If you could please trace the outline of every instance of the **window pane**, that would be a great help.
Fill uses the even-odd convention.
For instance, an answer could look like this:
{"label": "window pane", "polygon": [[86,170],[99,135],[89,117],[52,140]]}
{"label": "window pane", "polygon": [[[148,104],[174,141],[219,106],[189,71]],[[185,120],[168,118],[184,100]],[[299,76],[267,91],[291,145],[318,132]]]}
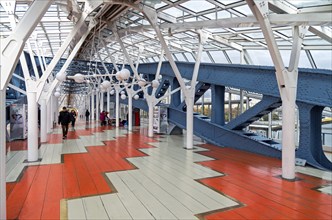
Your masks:
{"label": "window pane", "polygon": [[224,55],[222,51],[210,51],[210,53],[212,57],[216,64],[217,63],[228,63],[228,62]]}
{"label": "window pane", "polygon": [[332,52],[331,50],[327,51],[312,51],[314,50],[310,51],[316,64],[317,68],[330,69],[332,69]]}
{"label": "window pane", "polygon": [[269,53],[269,51],[265,50],[248,50],[248,52],[252,60],[254,65],[258,65],[273,66],[273,63],[271,57]]}

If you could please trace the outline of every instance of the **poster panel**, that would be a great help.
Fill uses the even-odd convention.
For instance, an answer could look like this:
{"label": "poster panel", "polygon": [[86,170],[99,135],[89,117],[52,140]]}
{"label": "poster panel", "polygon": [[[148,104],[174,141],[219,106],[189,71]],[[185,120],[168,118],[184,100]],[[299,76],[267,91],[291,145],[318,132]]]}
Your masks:
{"label": "poster panel", "polygon": [[10,134],[10,140],[23,139],[25,139],[27,135],[27,130],[26,125],[27,127],[26,119],[27,121],[26,106],[23,104],[12,104],[10,107],[10,131],[9,136]]}

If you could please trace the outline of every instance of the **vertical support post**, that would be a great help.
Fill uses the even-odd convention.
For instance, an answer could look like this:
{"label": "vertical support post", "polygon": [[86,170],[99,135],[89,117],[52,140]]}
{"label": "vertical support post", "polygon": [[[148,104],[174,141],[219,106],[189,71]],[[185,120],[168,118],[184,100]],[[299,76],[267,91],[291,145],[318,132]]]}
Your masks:
{"label": "vertical support post", "polygon": [[33,162],[38,160],[38,136],[35,134],[38,134],[38,109],[37,105],[36,92],[29,92],[27,93],[28,111],[29,116],[28,119],[28,123],[29,127],[28,132],[28,160],[29,162]]}
{"label": "vertical support post", "polygon": [[128,131],[132,131],[132,117],[133,119],[132,114],[133,110],[132,105],[132,91],[131,91],[129,92],[128,93],[128,119],[127,117],[128,123]]}
{"label": "vertical support post", "polygon": [[116,119],[116,126],[118,129],[119,125],[119,106],[120,108],[119,104],[120,106],[119,99],[119,88],[117,88],[115,89],[116,101],[115,107]]}
{"label": "vertical support post", "polygon": [[107,89],[107,112],[110,112],[110,91],[111,90]]}
{"label": "vertical support post", "polygon": [[186,149],[193,149],[193,109],[194,99],[192,95],[186,97],[187,110],[186,115],[186,127],[187,125],[186,132],[186,136],[187,137],[186,144]]}
{"label": "vertical support post", "polygon": [[211,122],[220,125],[224,125],[225,123],[225,107],[224,102],[225,96],[225,88],[224,86],[212,85],[211,91],[212,93],[212,105],[211,118]]}
{"label": "vertical support post", "polygon": [[95,103],[94,99],[95,101],[94,91],[92,91],[91,94],[91,109],[90,114],[91,112],[90,116],[91,114],[91,120],[94,120],[95,118],[94,109]]}
{"label": "vertical support post", "polygon": [[[6,114],[5,104],[6,98],[6,89],[2,90],[0,89],[0,119],[0,169],[0,219],[6,219],[6,131],[6,117],[4,117]],[[0,79],[1,81],[1,76]]]}
{"label": "vertical support post", "polygon": [[288,88],[288,98],[282,99],[282,135],[283,133],[282,141],[282,147],[283,145],[282,154],[282,177],[288,179],[295,179],[295,107],[296,91],[296,87],[294,88]]}
{"label": "vertical support post", "polygon": [[205,96],[203,93],[202,97],[202,101],[201,106],[202,110],[202,114],[205,115],[204,113],[205,103]]}
{"label": "vertical support post", "polygon": [[243,112],[243,91],[244,90],[240,89],[240,114],[244,113]]}
{"label": "vertical support post", "polygon": [[[48,117],[46,118],[47,132],[47,133],[51,133],[52,129],[51,131],[52,127],[51,119],[52,118]],[[52,108],[51,105],[51,98],[47,101],[46,105],[47,109],[47,115],[51,115],[52,110],[50,109]]]}
{"label": "vertical support post", "polygon": [[100,93],[100,112],[104,110],[104,93],[102,90]]}
{"label": "vertical support post", "polygon": [[149,109],[148,118],[149,116],[148,120],[149,118],[148,123],[149,121],[148,128],[148,137],[153,137],[153,110],[154,106],[151,102],[149,105],[148,103],[148,111]]}
{"label": "vertical support post", "polygon": [[[176,107],[180,105],[181,103],[181,91],[179,91],[177,92],[172,94],[171,97],[171,106]],[[177,79],[175,78],[174,78],[172,83],[171,86],[171,90],[174,90],[180,87],[180,85]]]}
{"label": "vertical support post", "polygon": [[268,115],[268,132],[267,136],[268,138],[272,138],[272,113],[271,111]]}
{"label": "vertical support post", "polygon": [[43,99],[40,99],[40,135],[41,141],[42,143],[47,142],[47,112],[46,101],[43,97]]}
{"label": "vertical support post", "polygon": [[97,122],[99,119],[99,112],[100,114],[99,106],[100,108],[99,103],[99,92],[97,89],[96,94],[96,103],[95,114],[95,118]]}
{"label": "vertical support post", "polygon": [[229,92],[228,104],[229,106],[229,113],[228,111],[229,115],[229,118],[228,122],[231,121],[232,117],[232,95],[230,91]]}

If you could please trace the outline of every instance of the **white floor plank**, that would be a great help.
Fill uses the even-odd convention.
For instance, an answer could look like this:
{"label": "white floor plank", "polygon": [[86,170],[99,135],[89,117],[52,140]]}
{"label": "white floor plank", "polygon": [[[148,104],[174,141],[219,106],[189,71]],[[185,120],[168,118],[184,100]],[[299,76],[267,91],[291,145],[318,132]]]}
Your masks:
{"label": "white floor plank", "polygon": [[138,181],[131,176],[131,171],[127,172],[124,172],[118,173],[121,179],[127,184],[130,189],[135,195],[144,205],[149,211],[153,216],[156,219],[166,219],[164,220],[173,219],[177,219],[165,206],[148,191],[148,189],[144,188]]}
{"label": "white floor plank", "polygon": [[91,197],[83,198],[83,203],[87,219],[109,219],[104,206],[99,196],[95,196],[97,197]]}
{"label": "white floor plank", "polygon": [[165,206],[179,219],[197,219],[194,215],[192,211],[191,211],[187,208],[180,202],[163,189],[158,185],[145,176],[138,172],[131,172],[131,175],[138,181],[146,188],[149,189],[150,193],[152,194]]}
{"label": "white floor plank", "polygon": [[190,193],[194,190],[196,191],[195,193],[199,197],[201,201],[205,203],[212,209],[218,209],[231,206],[239,204],[222,195],[206,187],[189,177],[184,175],[181,171],[172,169],[168,169],[168,167],[165,167],[160,164],[156,163],[151,163],[150,161],[144,160],[147,158],[130,158],[130,161],[137,166],[140,170],[150,170],[164,177],[170,182],[174,183],[184,191]]}
{"label": "white floor plank", "polygon": [[101,199],[108,215],[110,219],[117,220],[127,220],[132,219],[132,218],[129,213],[124,206],[119,198],[117,194],[106,194],[108,195],[104,195],[100,196]]}
{"label": "white floor plank", "polygon": [[149,212],[144,206],[128,188],[126,185],[116,173],[108,173],[107,176],[111,181],[115,187],[118,191],[118,195],[120,199],[134,220],[135,219],[143,219],[145,220],[150,219],[154,219],[152,215]]}
{"label": "white floor plank", "polygon": [[86,217],[84,208],[82,199],[72,199],[67,201],[68,213],[68,218],[69,220],[74,219],[80,220],[87,219]]}

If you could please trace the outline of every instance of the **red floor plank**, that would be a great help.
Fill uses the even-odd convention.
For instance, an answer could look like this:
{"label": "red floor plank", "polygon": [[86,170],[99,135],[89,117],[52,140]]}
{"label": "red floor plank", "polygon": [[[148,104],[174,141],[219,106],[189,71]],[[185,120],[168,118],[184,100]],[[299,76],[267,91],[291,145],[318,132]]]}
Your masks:
{"label": "red floor plank", "polygon": [[62,164],[58,164],[54,165],[50,165],[50,173],[48,182],[46,190],[45,197],[41,219],[59,219],[60,217],[60,201],[63,197],[64,199],[63,192],[63,173]]}
{"label": "red floor plank", "polygon": [[[265,216],[271,219],[281,219],[285,218],[298,219],[331,219],[331,196],[317,192],[308,187],[308,182],[301,181],[291,182],[278,178],[274,175],[280,172],[277,164],[272,157],[270,162],[266,162],[266,158],[258,155],[253,155],[250,153],[238,151],[232,149],[209,147],[212,150],[208,152],[201,152],[201,154],[216,158],[218,160],[202,162],[200,164],[227,174],[226,176],[199,180],[203,183],[246,204],[247,208],[236,209],[235,212],[247,219],[257,219],[261,217],[255,215],[252,210],[259,210],[262,217]],[[322,207],[322,203],[328,203],[329,205]],[[230,152],[236,152],[232,158]],[[259,204],[264,204],[264,207],[259,207]],[[266,163],[265,167],[261,167],[263,163]],[[273,212],[272,210],[278,210],[278,213]],[[307,175],[301,175],[304,179]]]}
{"label": "red floor plank", "polygon": [[73,159],[74,155],[66,155],[64,156],[63,173],[63,186],[64,198],[75,198],[80,196],[80,194],[77,176],[76,177],[76,172]]}
{"label": "red floor plank", "polygon": [[8,199],[9,196],[14,188],[16,184],[15,182],[13,183],[7,183],[6,186],[6,198]]}
{"label": "red floor plank", "polygon": [[[197,163],[226,174],[226,176],[198,180],[204,184],[244,204],[240,207],[207,215],[204,219],[332,219],[332,196],[312,190],[318,186],[331,184],[331,182],[302,174],[295,174],[303,180],[293,182],[289,182],[276,177],[281,174],[281,165],[280,160],[250,153],[227,148],[221,148],[207,144],[203,144],[210,151],[200,152],[200,154],[215,158],[215,160]],[[147,143],[156,141],[147,137],[142,133],[133,133],[122,137],[118,137],[117,140],[105,141],[105,146],[97,146],[87,147],[88,153],[68,154],[64,156],[64,164],[34,166],[27,168],[20,182],[7,184],[7,205],[8,219],[60,219],[60,200],[64,198],[74,198],[112,192],[102,173],[120,170],[136,169],[133,165],[127,162],[125,158],[147,156],[137,149],[144,148],[154,148]],[[90,129],[79,129],[69,132],[68,139],[76,138],[80,135],[91,135],[92,133],[112,129],[109,125]],[[63,142],[61,134],[51,134],[47,143],[59,143]],[[86,122],[80,122],[76,125],[84,125]],[[141,130],[146,133],[146,128]]]}
{"label": "red floor plank", "polygon": [[109,186],[105,180],[104,176],[102,175],[103,171],[95,164],[93,158],[88,154],[84,154],[83,157],[84,161],[87,165],[88,170],[92,179],[93,180],[98,192],[98,194],[110,193],[111,191],[110,187]]}
{"label": "red floor plank", "polygon": [[77,178],[79,186],[79,189],[81,196],[84,196],[97,194],[97,190],[95,185],[88,171],[87,173],[87,167],[82,156],[80,154],[76,154],[74,158],[74,163],[76,171]]}
{"label": "red floor plank", "polygon": [[40,219],[41,217],[42,209],[44,202],[46,189],[49,177],[50,167],[51,166],[39,166],[34,179],[23,206],[19,216],[20,219]]}
{"label": "red floor plank", "polygon": [[23,206],[32,183],[34,179],[38,169],[38,167],[30,167],[26,169],[22,178],[15,186],[8,198],[7,201],[7,218],[10,219],[17,219],[21,211],[22,207]]}

